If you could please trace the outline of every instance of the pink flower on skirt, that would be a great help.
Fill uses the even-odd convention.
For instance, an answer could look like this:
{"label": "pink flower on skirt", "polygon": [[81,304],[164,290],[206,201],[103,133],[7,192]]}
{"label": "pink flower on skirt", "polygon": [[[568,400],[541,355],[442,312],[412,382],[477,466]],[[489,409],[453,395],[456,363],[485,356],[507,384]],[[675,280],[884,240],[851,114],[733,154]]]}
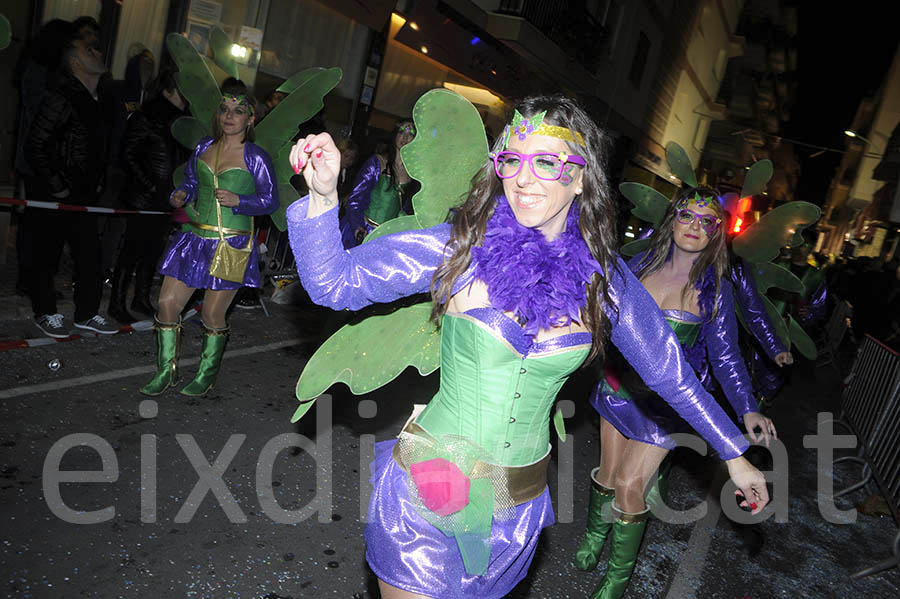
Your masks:
{"label": "pink flower on skirt", "polygon": [[470,479],[464,475],[456,464],[443,458],[435,458],[412,464],[409,470],[420,497],[427,508],[440,516],[446,516],[454,513],[464,508],[469,502]]}

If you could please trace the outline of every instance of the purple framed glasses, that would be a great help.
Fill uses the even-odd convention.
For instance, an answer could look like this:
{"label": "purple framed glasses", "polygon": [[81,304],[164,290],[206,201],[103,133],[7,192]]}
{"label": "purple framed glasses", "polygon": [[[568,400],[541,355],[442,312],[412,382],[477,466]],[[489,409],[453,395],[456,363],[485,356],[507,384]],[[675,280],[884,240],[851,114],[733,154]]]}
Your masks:
{"label": "purple framed glasses", "polygon": [[515,178],[521,171],[523,162],[527,162],[535,176],[539,179],[549,181],[559,180],[563,175],[566,164],[573,164],[583,167],[587,164],[582,157],[565,153],[541,153],[527,154],[511,151],[503,151],[491,154],[497,176],[502,179]]}
{"label": "purple framed glasses", "polygon": [[699,225],[708,237],[712,237],[715,233],[722,219],[714,215],[708,214],[699,214],[685,207],[677,210],[675,215],[678,222],[684,225],[689,225],[693,223],[695,219],[699,219]]}

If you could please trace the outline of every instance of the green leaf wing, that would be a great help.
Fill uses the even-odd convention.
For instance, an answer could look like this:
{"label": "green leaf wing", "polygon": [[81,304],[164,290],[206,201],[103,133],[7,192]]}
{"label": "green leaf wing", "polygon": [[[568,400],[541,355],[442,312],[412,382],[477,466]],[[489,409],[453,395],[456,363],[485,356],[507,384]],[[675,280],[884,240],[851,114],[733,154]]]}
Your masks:
{"label": "green leaf wing", "polygon": [[790,316],[788,316],[788,325],[790,338],[792,343],[803,356],[810,360],[815,360],[817,357],[817,349],[815,344],[803,328]]}
{"label": "green leaf wing", "polygon": [[488,146],[481,117],[475,107],[461,95],[446,89],[434,89],[423,94],[416,103],[412,113],[417,132],[415,139],[401,149],[401,156],[409,174],[421,183],[421,189],[413,198],[414,211],[422,227],[426,228],[446,221],[450,209],[464,201],[471,185],[472,179],[485,164],[488,157]]}
{"label": "green leaf wing", "polygon": [[770,262],[753,265],[754,277],[759,294],[765,294],[770,288],[775,287],[791,292],[802,293],[804,287],[800,279],[794,275],[791,271],[779,265]]}
{"label": "green leaf wing", "polygon": [[678,144],[673,141],[667,144],[665,149],[667,161],[672,172],[679,179],[687,185],[691,187],[697,187],[697,181],[695,173],[689,157],[685,150]]}
{"label": "green leaf wing", "polygon": [[744,198],[762,193],[773,174],[773,165],[770,160],[764,159],[753,164],[745,176],[741,194],[741,198]]}
{"label": "green leaf wing", "polygon": [[203,123],[208,123],[210,128],[221,99],[220,90],[206,63],[189,41],[177,33],[169,33],[166,38],[166,45],[169,52],[178,67],[178,71],[175,75],[177,85],[181,94],[188,101],[192,115]]}
{"label": "green leaf wing", "polygon": [[194,149],[202,138],[212,136],[212,131],[208,125],[196,118],[188,116],[183,116],[175,120],[171,127],[171,133],[176,140],[186,148]]}
{"label": "green leaf wing", "polygon": [[767,296],[761,296],[764,305],[769,319],[782,343],[783,343],[785,347],[790,347],[790,337],[789,330],[780,311]]}
{"label": "green leaf wing", "polygon": [[232,41],[220,27],[215,26],[210,30],[209,40],[209,44],[213,51],[214,61],[224,72],[235,79],[239,79],[238,68],[231,51]]}
{"label": "green leaf wing", "polygon": [[276,90],[277,91],[289,95],[306,82],[314,75],[325,70],[323,67],[311,67],[293,75],[280,85]]}
{"label": "green leaf wing", "polygon": [[667,197],[655,189],[641,183],[629,182],[624,182],[619,185],[620,192],[633,204],[632,215],[651,223],[656,229],[662,221],[670,201]]}
{"label": "green leaf wing", "polygon": [[[371,316],[357,323],[345,325],[320,346],[307,363],[297,383],[296,395],[301,404],[292,416],[292,422],[299,420],[311,407],[317,397],[336,382],[343,382],[357,395],[365,394],[393,380],[409,365],[415,366],[423,376],[439,368],[440,350],[440,333],[430,321],[431,303],[427,302],[401,308],[389,314]],[[390,351],[381,350],[385,339],[391,339]]]}
{"label": "green leaf wing", "polygon": [[0,50],[4,49],[9,46],[11,39],[11,26],[9,21],[4,15],[0,14]]}
{"label": "green leaf wing", "polygon": [[324,107],[323,99],[340,81],[342,72],[340,68],[335,67],[327,69],[318,68],[308,69],[298,74],[304,76],[300,85],[277,105],[260,123],[256,128],[256,144],[263,148],[273,159],[276,179],[279,183],[279,207],[271,216],[273,223],[283,232],[286,228],[286,219],[285,214],[287,207],[297,199],[298,195],[289,184],[290,178],[295,174],[290,166],[287,158],[293,138],[297,134],[299,125],[311,118]]}
{"label": "green leaf wing", "polygon": [[819,218],[820,210],[817,206],[806,202],[794,201],[782,205],[767,213],[733,240],[733,249],[735,253],[749,262],[754,263],[768,262],[777,256],[782,247],[799,245],[802,241],[801,231]]}

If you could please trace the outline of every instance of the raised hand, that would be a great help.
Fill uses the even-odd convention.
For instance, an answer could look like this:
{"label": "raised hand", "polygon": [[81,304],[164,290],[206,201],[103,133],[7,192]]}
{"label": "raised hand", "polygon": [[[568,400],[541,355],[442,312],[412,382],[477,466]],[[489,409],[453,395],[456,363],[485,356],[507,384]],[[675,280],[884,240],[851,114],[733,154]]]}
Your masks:
{"label": "raised hand", "polygon": [[302,172],[307,185],[310,191],[310,203],[308,217],[313,217],[326,211],[337,204],[337,185],[340,168],[340,154],[330,134],[325,132],[315,135],[311,135],[301,139],[294,144],[289,155],[290,164],[296,173]]}

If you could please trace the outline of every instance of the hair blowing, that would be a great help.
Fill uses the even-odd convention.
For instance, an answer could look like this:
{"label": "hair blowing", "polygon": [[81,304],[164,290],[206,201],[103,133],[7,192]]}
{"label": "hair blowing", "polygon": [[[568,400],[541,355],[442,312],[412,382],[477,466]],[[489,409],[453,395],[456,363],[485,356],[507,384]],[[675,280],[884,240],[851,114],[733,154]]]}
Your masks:
{"label": "hair blowing", "polygon": [[[715,269],[715,298],[719,297],[722,277],[730,273],[728,252],[725,233],[726,223],[725,213],[719,201],[717,192],[713,189],[701,186],[696,188],[690,187],[683,189],[669,205],[659,227],[650,237],[649,249],[640,264],[636,275],[640,280],[659,270],[669,260],[674,242],[674,231],[676,208],[682,200],[698,194],[703,198],[711,198],[709,205],[722,221],[707,245],[692,265],[688,279],[681,291],[681,303],[683,307],[687,293],[692,289],[698,289],[708,268],[713,265]],[[714,318],[718,308],[718,301],[713,301],[713,314],[702,314],[707,318]]]}
{"label": "hair blowing", "polygon": [[[544,123],[568,128],[583,135],[586,147],[567,141],[569,152],[583,157],[585,162],[582,191],[574,200],[579,206],[579,226],[581,234],[593,256],[605,274],[617,267],[615,223],[617,208],[609,187],[606,169],[607,153],[607,137],[580,106],[570,99],[560,95],[547,96],[532,96],[524,99],[514,108],[527,118],[546,110]],[[483,243],[487,222],[493,214],[496,201],[504,201],[502,183],[494,172],[492,162],[488,161],[475,176],[470,190],[462,205],[451,214],[452,229],[448,247],[452,248],[452,254],[435,272],[431,287],[433,301],[432,320],[437,324],[446,311],[455,281],[466,271],[471,261],[471,249]],[[603,357],[605,344],[611,327],[604,306],[617,312],[609,294],[607,277],[595,273],[586,290],[587,302],[582,314],[584,324],[593,336],[592,347],[587,363],[597,357]],[[501,135],[494,143],[492,151],[500,151],[504,140]]]}

